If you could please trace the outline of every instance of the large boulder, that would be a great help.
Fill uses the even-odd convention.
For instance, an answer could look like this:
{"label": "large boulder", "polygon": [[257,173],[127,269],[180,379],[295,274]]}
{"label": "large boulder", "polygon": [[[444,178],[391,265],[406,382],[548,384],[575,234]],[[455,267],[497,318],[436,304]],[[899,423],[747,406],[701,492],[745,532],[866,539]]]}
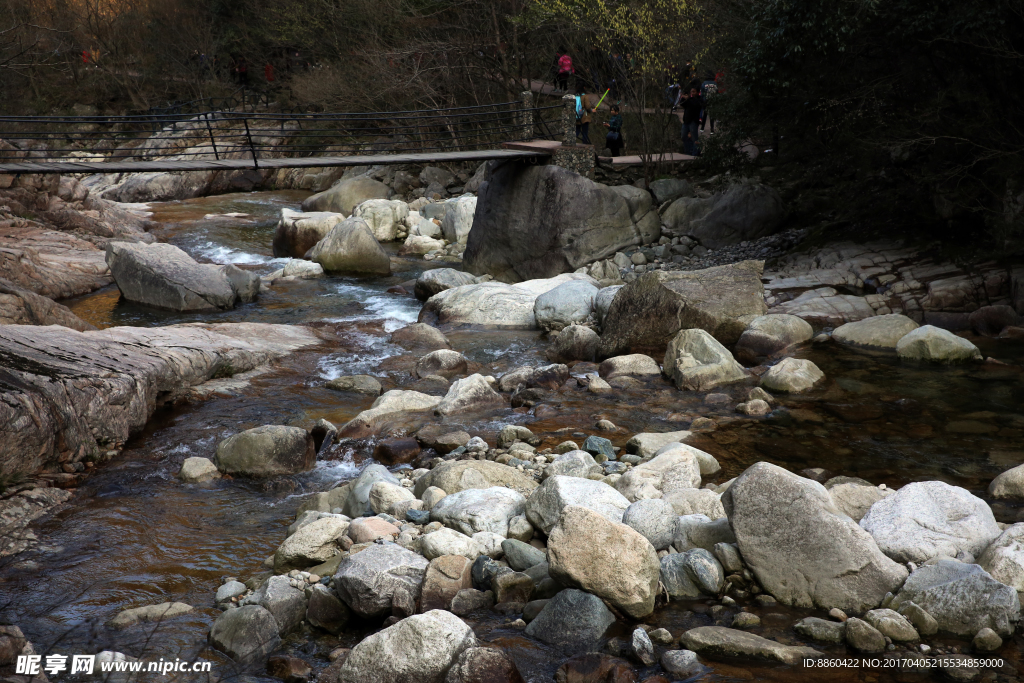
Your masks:
{"label": "large boulder", "polygon": [[275,553],[274,558],[275,571],[282,573],[292,569],[301,569],[327,561],[341,551],[336,541],[348,532],[349,522],[340,517],[327,516],[316,520],[300,528],[285,540]]}
{"label": "large boulder", "polygon": [[209,311],[231,309],[238,303],[248,303],[254,301],[260,289],[259,276],[232,265],[200,264],[178,247],[164,243],[119,242],[111,241],[106,245],[106,264],[123,297],[127,300],[163,309],[178,311]]}
{"label": "large boulder", "polygon": [[366,637],[352,649],[338,675],[338,683],[444,683],[447,673],[465,650],[476,646],[477,642],[471,628],[457,616],[444,610],[433,610],[423,614],[410,616],[385,629]]}
{"label": "large boulder", "polygon": [[429,560],[446,555],[460,555],[474,561],[478,556],[485,554],[483,545],[471,537],[449,528],[443,528],[423,535],[419,540],[421,553]]}
{"label": "large boulder", "polygon": [[474,647],[464,650],[456,662],[448,672],[445,683],[525,683],[513,660],[503,651],[494,647]]}
{"label": "large boulder", "polygon": [[744,241],[757,239],[773,233],[781,223],[786,213],[781,196],[772,187],[751,182],[740,182],[730,186],[724,191],[703,199],[685,197],[677,200],[665,211],[663,222],[674,230],[695,238],[704,246],[715,249],[738,244]]}
{"label": "large boulder", "polygon": [[436,294],[449,289],[466,285],[476,284],[478,281],[477,277],[465,272],[451,268],[438,268],[424,271],[417,279],[414,290],[418,300],[425,301]]}
{"label": "large boulder", "polygon": [[349,489],[342,508],[343,513],[353,519],[372,512],[370,505],[370,498],[373,488],[377,483],[382,482],[399,485],[399,480],[382,465],[376,463],[372,463],[365,467],[358,477],[349,484]]}
{"label": "large boulder", "polygon": [[624,513],[622,522],[642,535],[658,550],[666,549],[673,543],[676,519],[679,515],[672,504],[665,500],[654,498],[639,500],[631,504]]}
{"label": "large boulder", "polygon": [[628,353],[660,353],[681,329],[704,329],[727,347],[735,344],[751,319],[766,313],[761,277],[763,270],[763,261],[744,261],[738,263],[696,271],[657,271],[645,274],[627,285],[617,293],[604,320],[600,356],[606,357]]}
{"label": "large boulder", "polygon": [[810,340],[813,335],[813,329],[810,324],[797,316],[785,314],[769,314],[754,318],[743,332],[736,345],[736,355],[739,360],[749,365],[755,365],[782,353],[792,346]]}
{"label": "large boulder", "polygon": [[527,497],[539,486],[533,479],[514,468],[492,461],[463,460],[443,462],[416,480],[413,492],[420,498],[429,487],[436,487],[449,494],[469,489],[485,489],[493,487],[507,487]]}
{"label": "large boulder", "polygon": [[482,375],[474,374],[453,382],[446,395],[435,407],[435,412],[441,416],[498,410],[506,407],[505,399],[495,391]]}
{"label": "large boulder", "polygon": [[600,340],[599,336],[593,329],[580,325],[571,325],[561,330],[548,351],[548,357],[557,362],[568,362],[576,360],[591,361],[595,359]]}
{"label": "large boulder", "polygon": [[438,521],[467,535],[471,535],[481,531],[491,532],[507,538],[510,520],[524,513],[526,499],[520,493],[504,487],[491,487],[483,489],[469,489],[451,493],[443,498],[431,509],[430,516],[432,521]]}
{"label": "large boulder", "polygon": [[441,402],[441,398],[409,390],[396,390],[386,392],[375,400],[370,409],[361,412],[339,429],[339,436],[343,437],[360,438],[373,434],[389,420],[398,418],[408,413],[425,411],[433,409]]}
{"label": "large boulder", "polygon": [[549,575],[564,585],[576,586],[596,595],[635,620],[642,618],[653,612],[660,574],[660,565],[656,550],[645,537],[630,527],[610,521],[600,514],[584,507],[570,506],[564,510],[558,523],[550,532],[548,542]]}
{"label": "large boulder", "polygon": [[389,337],[389,342],[407,349],[450,349],[451,345],[445,335],[432,326],[422,323],[414,323],[394,331]]}
{"label": "large boulder", "polygon": [[1001,499],[1021,501],[1024,500],[1024,465],[1019,465],[998,475],[993,479],[988,488],[988,496],[995,499]]}
{"label": "large boulder", "polygon": [[837,508],[856,522],[860,522],[869,509],[878,501],[895,493],[893,489],[876,487],[865,481],[853,479],[845,481],[827,481],[825,486]]}
{"label": "large boulder", "polygon": [[568,326],[585,322],[593,311],[595,297],[599,290],[592,284],[586,281],[577,280],[564,283],[537,297],[534,308],[535,318],[540,329],[548,331],[559,331]]}
{"label": "large boulder", "polygon": [[287,576],[271,576],[263,582],[253,594],[245,599],[248,604],[257,604],[266,609],[272,614],[282,636],[300,626],[306,611],[307,601],[303,592],[292,586]]}
{"label": "large boulder", "polygon": [[594,279],[585,274],[569,273],[548,279],[527,281],[511,285],[499,282],[481,282],[477,284],[452,287],[429,298],[420,313],[419,321],[440,324],[469,324],[508,329],[538,329],[534,308],[538,296],[566,282],[580,280],[595,284]]}
{"label": "large boulder", "polygon": [[895,345],[899,359],[947,364],[963,363],[983,360],[980,351],[973,343],[946,330],[930,325],[924,325],[908,333]]}
{"label": "large boulder", "polygon": [[584,507],[615,523],[621,523],[624,512],[630,506],[630,501],[612,487],[602,482],[574,477],[556,476],[549,478],[528,497],[526,505],[526,516],[531,524],[548,535],[561,518],[565,509],[570,506]]}
{"label": "large boulder", "polygon": [[279,646],[281,642],[277,623],[269,611],[257,605],[247,605],[221,613],[214,623],[209,635],[209,643],[213,648],[226,654],[233,659],[244,664],[254,664],[265,658]]}
{"label": "large boulder", "polygon": [[467,369],[467,359],[459,352],[448,349],[439,349],[422,357],[417,363],[414,370],[417,377],[424,378],[433,375],[441,376],[447,378],[466,373]]}
{"label": "large boulder", "polygon": [[307,253],[306,257],[318,263],[327,271],[374,275],[390,275],[390,258],[387,253],[381,246],[364,220],[357,217],[351,217],[339,223]]}
{"label": "large boulder", "polygon": [[596,646],[609,626],[615,623],[615,617],[599,596],[571,588],[562,590],[547,602],[536,617],[530,622],[525,631],[526,635],[551,645],[559,646],[571,650],[588,650]]}
{"label": "large boulder", "polygon": [[283,208],[273,237],[272,248],[275,257],[286,257],[301,258],[345,218],[342,214],[325,212],[303,213]]}
{"label": "large boulder", "polygon": [[910,332],[920,327],[917,322],[901,314],[888,314],[863,319],[858,321],[847,323],[835,329],[832,335],[833,340],[844,345],[876,350],[895,350],[900,339]]}
{"label": "large boulder", "polygon": [[883,553],[900,562],[914,562],[919,564],[938,556],[956,557],[966,552],[975,559],[1001,532],[988,505],[964,489],[938,481],[908,483],[894,494],[874,503],[859,523],[873,538]]}
{"label": "large boulder", "polygon": [[811,361],[806,359],[785,358],[762,375],[760,386],[772,391],[796,393],[808,390],[825,377],[824,373]]}
{"label": "large boulder", "polygon": [[298,473],[312,469],[315,463],[316,453],[312,435],[303,428],[289,426],[267,425],[244,431],[227,438],[219,443],[216,450],[215,463],[221,473],[257,477],[267,477]]}
{"label": "large boulder", "polygon": [[744,561],[767,591],[783,604],[802,607],[837,608],[861,612],[878,607],[886,593],[895,591],[907,576],[907,569],[883,555],[869,534],[836,508],[826,489],[819,483],[798,476],[770,463],[762,462],[753,465],[737,478],[723,495],[722,500]]}
{"label": "large boulder", "polygon": [[664,360],[664,371],[673,381],[679,389],[691,391],[706,391],[718,386],[742,380],[746,375],[742,367],[725,347],[703,329],[687,329],[679,332],[668,345]]}
{"label": "large boulder", "polygon": [[476,196],[464,196],[444,201],[443,206],[443,214],[441,220],[441,229],[444,237],[448,242],[466,244],[469,235],[473,226],[478,200]]}
{"label": "large boulder", "polygon": [[701,472],[695,449],[679,443],[666,445],[654,458],[629,470],[615,482],[615,488],[629,500],[634,501],[653,498],[660,498],[664,495],[669,495],[680,489],[694,489],[700,486]]}
{"label": "large boulder", "polygon": [[339,635],[342,631],[350,618],[350,611],[346,605],[340,601],[334,592],[323,584],[316,584],[311,587],[305,618],[312,626],[323,629],[335,635]]}
{"label": "large boulder", "polygon": [[302,203],[302,211],[322,211],[340,213],[346,216],[350,216],[357,205],[371,199],[388,199],[391,195],[391,189],[383,183],[366,176],[360,176],[338,182],[329,189],[306,198]]}
{"label": "large boulder", "polygon": [[690,184],[686,180],[675,178],[663,178],[649,182],[649,189],[653,197],[654,201],[660,205],[666,202],[670,202],[684,196],[690,197],[694,196],[694,192]]}
{"label": "large boulder", "polygon": [[372,545],[344,560],[334,575],[334,584],[340,598],[357,614],[365,618],[376,617],[390,612],[394,594],[398,590],[405,590],[415,598],[419,596],[423,579],[429,563],[425,558],[418,554],[392,543]]}
{"label": "large boulder", "polygon": [[1024,523],[1017,523],[1008,527],[989,545],[978,559],[978,564],[987,571],[995,580],[1012,587],[1019,592],[1024,592]]}
{"label": "large boulder", "polygon": [[557,165],[531,166],[520,163],[505,163],[493,167],[487,180],[481,186],[472,229],[464,256],[465,268],[475,274],[491,274],[499,281],[516,282],[533,278],[548,278],[573,271],[592,262],[610,257],[622,249],[655,240],[660,232],[660,221],[646,191],[646,211],[640,198],[624,197],[620,189],[606,187]]}
{"label": "large boulder", "polygon": [[421,591],[420,612],[427,612],[434,609],[449,609],[453,598],[457,595],[460,590],[472,588],[471,570],[472,562],[467,558],[461,555],[442,555],[431,560],[426,572]]}
{"label": "large boulder", "polygon": [[981,566],[950,560],[941,560],[933,564],[922,567],[910,575],[890,606],[897,611],[906,603],[912,602],[933,617],[941,630],[972,638],[981,628],[990,628],[1003,637],[1011,635],[1020,616],[1020,601],[1016,590],[995,580]]}
{"label": "large boulder", "polygon": [[409,206],[403,200],[371,199],[358,204],[352,211],[352,216],[362,218],[378,241],[393,241],[398,239],[398,234],[405,229],[405,222],[409,214]]}

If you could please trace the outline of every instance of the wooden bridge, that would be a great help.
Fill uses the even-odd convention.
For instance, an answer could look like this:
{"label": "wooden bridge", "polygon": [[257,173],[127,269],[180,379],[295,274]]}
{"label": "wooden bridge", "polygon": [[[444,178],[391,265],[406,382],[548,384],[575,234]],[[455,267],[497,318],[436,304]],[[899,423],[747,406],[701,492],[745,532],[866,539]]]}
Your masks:
{"label": "wooden bridge", "polygon": [[564,137],[565,103],[534,107],[532,92],[523,92],[521,100],[482,106],[395,112],[351,113],[269,113],[217,111],[171,115],[56,117],[0,117],[0,174],[74,174],[241,170],[479,161],[497,159],[534,159],[550,157],[561,144],[555,139]]}

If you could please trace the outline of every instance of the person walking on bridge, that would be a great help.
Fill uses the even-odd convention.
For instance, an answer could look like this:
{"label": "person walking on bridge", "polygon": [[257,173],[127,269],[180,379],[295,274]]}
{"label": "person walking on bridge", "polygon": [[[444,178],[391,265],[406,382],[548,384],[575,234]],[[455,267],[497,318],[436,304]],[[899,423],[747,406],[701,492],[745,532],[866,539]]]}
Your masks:
{"label": "person walking on bridge", "polygon": [[583,143],[587,145],[591,144],[589,137],[589,125],[591,121],[591,115],[593,108],[585,91],[585,86],[582,84],[578,84],[576,98],[576,137],[582,139]]}
{"label": "person walking on bridge", "polygon": [[558,71],[557,76],[558,86],[558,90],[568,92],[568,84],[569,78],[574,72],[572,59],[565,48],[560,48],[559,52],[561,56],[558,59],[557,67]]}
{"label": "person walking on bridge", "polygon": [[697,87],[691,87],[688,95],[681,103],[683,114],[682,135],[684,142],[684,153],[694,156],[699,155],[698,141],[701,113],[704,109],[705,105]]}
{"label": "person walking on bridge", "polygon": [[616,157],[620,156],[624,143],[621,130],[622,130],[623,120],[621,115],[619,106],[613,104],[610,108],[611,115],[610,120],[602,125],[609,129],[606,138],[606,145],[609,149],[612,157]]}

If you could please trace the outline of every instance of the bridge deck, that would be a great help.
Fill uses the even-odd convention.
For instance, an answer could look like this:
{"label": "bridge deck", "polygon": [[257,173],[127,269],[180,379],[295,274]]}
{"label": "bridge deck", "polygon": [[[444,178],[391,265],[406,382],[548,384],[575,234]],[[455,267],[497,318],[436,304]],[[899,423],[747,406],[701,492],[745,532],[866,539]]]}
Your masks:
{"label": "bridge deck", "polygon": [[[0,163],[0,173],[7,174],[27,173],[34,174],[80,174],[226,170],[244,170],[256,168],[252,159],[219,159],[134,161],[128,160],[82,161],[29,161]],[[406,164],[536,158],[551,156],[550,150],[538,149],[499,149],[447,152],[405,153],[319,157],[277,158],[257,159],[258,169],[265,169],[354,166],[392,164]]]}

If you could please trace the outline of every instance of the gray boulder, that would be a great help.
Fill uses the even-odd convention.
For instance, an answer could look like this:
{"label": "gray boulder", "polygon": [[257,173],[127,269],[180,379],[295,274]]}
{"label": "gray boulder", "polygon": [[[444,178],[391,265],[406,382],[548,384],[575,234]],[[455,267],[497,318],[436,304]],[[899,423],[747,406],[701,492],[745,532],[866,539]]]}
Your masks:
{"label": "gray boulder", "polygon": [[478,645],[472,629],[456,615],[444,610],[432,610],[424,614],[410,616],[385,629],[366,637],[353,648],[339,671],[338,683],[443,683],[448,672],[464,651]]}
{"label": "gray boulder", "polygon": [[428,299],[420,313],[419,321],[440,324],[471,324],[503,329],[537,329],[537,322],[534,312],[535,303],[538,296],[566,282],[580,280],[595,283],[594,279],[585,274],[569,273],[552,278],[522,282],[512,285],[496,282],[482,282],[478,284],[458,286],[441,292]]}
{"label": "gray boulder", "polygon": [[596,474],[601,472],[601,468],[590,454],[581,450],[572,450],[557,456],[544,470],[544,477],[562,476],[586,478],[590,474]]}
{"label": "gray boulder", "polygon": [[449,494],[436,503],[430,512],[430,520],[440,522],[448,527],[470,536],[481,531],[487,531],[507,538],[510,520],[524,513],[526,500],[521,494],[511,489],[502,487],[490,487],[479,489],[469,489]]}
{"label": "gray boulder", "polygon": [[414,487],[415,495],[422,497],[429,487],[436,487],[449,494],[468,489],[484,489],[496,486],[504,486],[528,497],[539,486],[533,479],[514,468],[492,461],[462,460],[443,462],[416,480]]}
{"label": "gray boulder", "polygon": [[306,198],[302,203],[303,212],[318,211],[323,211],[343,214],[350,217],[355,207],[369,199],[388,199],[391,195],[391,189],[381,182],[366,176],[360,176],[338,182],[329,189]]}
{"label": "gray boulder", "polygon": [[390,335],[388,341],[407,349],[416,348],[433,349],[450,349],[451,345],[447,338],[437,329],[429,325],[421,323],[414,323],[397,330]]}
{"label": "gray boulder", "polygon": [[651,181],[649,188],[655,202],[660,205],[666,202],[670,202],[684,196],[691,197],[695,194],[689,183],[685,180],[674,178],[665,178]]}
{"label": "gray boulder", "polygon": [[832,335],[832,339],[841,344],[856,347],[878,350],[895,350],[900,339],[910,332],[920,327],[917,322],[901,314],[889,314],[870,317],[859,321],[847,323],[836,328]]}
{"label": "gray boulder", "polygon": [[209,634],[209,643],[213,648],[226,654],[239,663],[251,665],[259,662],[264,659],[280,645],[281,641],[277,624],[270,612],[262,607],[255,605],[247,605],[219,614]]}
{"label": "gray boulder", "polygon": [[550,331],[559,331],[568,326],[587,321],[593,310],[595,297],[599,289],[589,282],[579,280],[564,283],[538,296],[534,306],[534,314],[540,329]]}
{"label": "gray boulder", "polygon": [[726,517],[711,520],[707,515],[697,513],[676,517],[673,545],[678,552],[682,553],[695,548],[702,548],[706,550],[713,550],[715,546],[721,543],[736,544],[736,537]]}
{"label": "gray boulder", "polygon": [[646,538],[628,526],[608,520],[598,512],[579,506],[570,506],[564,509],[558,523],[550,532],[547,544],[550,577],[563,585],[577,586],[605,600],[614,607],[632,618],[639,619],[653,612],[660,572],[660,566],[656,551]]}
{"label": "gray boulder", "polygon": [[339,434],[343,437],[360,438],[369,436],[377,431],[381,424],[401,416],[406,413],[425,411],[435,408],[440,402],[440,398],[416,391],[395,389],[386,392],[375,400],[370,409],[361,412],[357,416],[341,427]]}
{"label": "gray boulder", "polygon": [[573,651],[588,650],[597,645],[604,633],[615,621],[615,617],[600,598],[584,591],[573,589],[566,589],[561,591],[546,603],[536,618],[531,621],[525,631],[526,635],[546,643]]}
{"label": "gray boulder", "polygon": [[302,526],[287,538],[276,551],[274,557],[274,567],[276,572],[285,572],[292,569],[301,569],[327,561],[341,550],[335,541],[348,532],[349,522],[339,517],[328,516],[316,520]]}
{"label": "gray boulder", "polygon": [[1003,472],[994,478],[988,488],[988,496],[995,499],[1000,499],[1024,501],[1024,465],[1019,465],[1015,467]]}
{"label": "gray boulder", "polygon": [[306,612],[306,620],[313,626],[327,631],[335,635],[340,635],[350,618],[350,610],[328,587],[322,584],[316,584],[311,587]]}
{"label": "gray boulder", "polygon": [[543,551],[532,546],[527,543],[512,539],[506,539],[500,544],[505,556],[505,559],[512,568],[517,571],[523,571],[540,564],[546,561],[546,555]]}
{"label": "gray boulder", "polygon": [[438,268],[425,271],[417,278],[414,291],[417,299],[424,301],[441,292],[456,287],[478,283],[478,278],[468,273],[450,268]]}
{"label": "gray boulder", "polygon": [[685,650],[668,650],[662,655],[660,662],[665,671],[677,679],[684,680],[696,677],[708,671],[707,667],[698,660],[697,652]]}
{"label": "gray boulder", "polygon": [[651,459],[629,470],[614,484],[615,488],[629,500],[634,501],[651,498],[660,498],[681,489],[695,489],[701,484],[700,467],[695,450],[682,444],[672,443],[663,448]]}
{"label": "gray boulder", "polygon": [[245,601],[250,604],[257,604],[270,612],[278,626],[280,634],[283,635],[299,627],[305,616],[307,604],[307,600],[302,592],[290,585],[289,579],[284,576],[271,576],[261,584],[259,588]]}
{"label": "gray boulder", "polygon": [[417,377],[424,378],[433,375],[441,376],[449,379],[457,375],[465,374],[468,366],[467,359],[459,352],[448,349],[438,349],[422,357],[417,363],[414,370]]}
{"label": "gray boulder", "polygon": [[978,564],[988,572],[995,580],[1012,587],[1019,592],[1024,592],[1024,523],[1017,523],[1008,527],[989,545],[978,559]]}
{"label": "gray boulder", "polygon": [[983,628],[990,628],[1003,637],[1011,635],[1020,616],[1020,603],[1016,589],[994,580],[981,566],[950,560],[940,560],[934,564],[922,567],[911,574],[889,607],[898,610],[905,602],[912,602],[924,610],[935,619],[940,629],[965,637],[972,637]]}
{"label": "gray boulder", "polygon": [[596,295],[594,302],[594,308],[595,314],[599,323],[603,324],[609,310],[616,295],[625,285],[614,285],[607,287],[601,288]]}
{"label": "gray boulder", "polygon": [[754,318],[743,332],[736,345],[736,356],[740,361],[749,365],[755,365],[783,353],[792,346],[808,341],[813,337],[813,329],[810,324],[799,317],[787,314],[769,314]]}
{"label": "gray boulder", "polygon": [[761,462],[752,466],[737,478],[723,495],[722,501],[744,560],[766,591],[784,604],[803,607],[837,608],[859,612],[878,607],[887,592],[894,592],[907,576],[907,570],[882,554],[869,534],[836,508],[825,488],[819,483],[800,477],[769,463]]}
{"label": "gray boulder", "polygon": [[725,517],[725,512],[722,504],[720,495],[709,489],[697,489],[681,488],[664,495],[662,500],[671,505],[677,516],[700,514],[714,520]]}
{"label": "gray boulder", "polygon": [[966,552],[974,559],[994,540],[1000,535],[1000,530],[988,505],[964,489],[938,481],[909,483],[894,494],[875,503],[861,519],[860,524],[875,540],[882,552],[900,562],[914,562],[919,564],[938,556],[956,557]]}
{"label": "gray boulder", "polygon": [[216,450],[215,463],[220,471],[226,474],[256,477],[267,477],[298,473],[312,469],[315,463],[316,454],[312,435],[303,428],[289,426],[267,425],[244,431],[227,438],[219,443]]}
{"label": "gray boulder", "polygon": [[393,597],[396,591],[405,590],[415,598],[419,596],[421,585],[429,563],[423,556],[391,543],[373,545],[343,561],[334,575],[334,584],[340,598],[358,615],[365,618],[376,617],[390,612]]}
{"label": "gray boulder", "polygon": [[443,203],[444,211],[441,221],[441,229],[444,237],[448,242],[466,244],[469,235],[474,224],[474,220],[478,199],[473,196],[463,196],[448,200]]}
{"label": "gray boulder", "polygon": [[711,552],[703,548],[694,548],[682,553],[667,555],[660,560],[660,570],[661,580],[671,597],[677,599],[693,598],[710,595],[718,596],[724,584],[724,569]]}
{"label": "gray boulder", "polygon": [[435,412],[441,416],[489,411],[502,409],[507,407],[504,398],[494,390],[482,375],[474,374],[453,382],[446,395],[435,408]]}
{"label": "gray boulder", "polygon": [[973,343],[946,330],[930,325],[925,325],[910,332],[900,339],[896,346],[897,355],[901,360],[921,361],[944,364],[955,364],[982,360],[981,352]]}
{"label": "gray boulder", "polygon": [[385,482],[397,485],[401,484],[397,478],[382,465],[373,463],[366,467],[350,485],[348,494],[341,512],[353,519],[372,512],[370,505],[370,495],[374,485],[378,482]]}
{"label": "gray boulder", "polygon": [[739,182],[705,199],[684,198],[676,200],[665,212],[662,221],[674,230],[695,238],[704,246],[715,249],[757,239],[773,233],[781,223],[786,213],[781,196],[773,189],[766,185],[750,182]]}
{"label": "gray boulder", "polygon": [[658,550],[664,549],[673,543],[676,518],[679,516],[672,504],[661,499],[646,499],[636,501],[629,506],[623,514],[622,523],[634,529],[642,535]]}
{"label": "gray boulder", "polygon": [[616,523],[621,523],[624,512],[630,505],[630,501],[613,488],[602,482],[573,477],[555,476],[549,478],[532,492],[526,503],[526,517],[532,525],[547,534],[557,524],[566,506],[580,506],[585,507]]}
{"label": "gray boulder", "polygon": [[856,522],[860,522],[872,505],[882,499],[892,495],[896,492],[891,489],[884,489],[874,486],[867,482],[848,481],[830,485],[831,482],[826,482],[826,488],[837,508]]}
{"label": "gray boulder", "polygon": [[404,230],[406,220],[409,215],[409,206],[404,201],[398,200],[376,199],[369,199],[353,207],[352,216],[361,218],[365,221],[376,238],[381,242],[398,240],[398,233]]}
{"label": "gray boulder", "polygon": [[178,311],[210,311],[231,309],[238,303],[254,302],[261,284],[257,275],[232,265],[199,264],[184,251],[173,245],[164,243],[119,242],[111,241],[106,246],[106,263],[123,297],[127,300],[163,309]]}
{"label": "gray boulder", "polygon": [[593,329],[580,325],[571,325],[564,328],[557,336],[548,353],[550,359],[557,362],[568,362],[576,360],[591,361],[595,359],[600,340],[599,336]]}
{"label": "gray boulder", "polygon": [[600,355],[606,357],[628,353],[661,353],[680,330],[698,328],[707,331],[726,347],[735,344],[751,319],[767,312],[761,280],[763,261],[744,261],[697,271],[657,271],[645,274],[622,288],[615,297],[604,320]]}
{"label": "gray boulder", "polygon": [[[647,192],[638,189],[635,196],[625,197],[619,188],[609,188],[556,165],[532,166],[520,163],[505,163],[492,167],[488,180],[481,185],[473,226],[468,238],[464,259],[466,269],[475,274],[491,274],[499,281],[510,282],[549,277],[573,271],[592,262],[608,258],[625,248],[656,240],[660,232],[660,221]],[[646,209],[640,194],[646,195]]]}
{"label": "gray boulder", "polygon": [[800,664],[804,658],[818,658],[823,654],[811,647],[789,646],[744,631],[716,626],[705,626],[691,629],[682,634],[679,641],[682,645],[702,656],[711,658],[771,661],[792,665]]}
{"label": "gray boulder", "polygon": [[824,373],[810,360],[791,358],[785,358],[762,375],[760,386],[772,391],[796,393],[808,390],[825,377]]}
{"label": "gray boulder", "polygon": [[284,257],[301,258],[337,225],[344,220],[345,216],[339,213],[319,212],[303,213],[283,208],[274,235],[272,246],[274,257]]}
{"label": "gray boulder", "polygon": [[665,354],[664,371],[673,381],[679,389],[690,391],[706,391],[721,385],[743,380],[746,375],[741,365],[735,361],[731,353],[706,331],[701,329],[689,329],[680,331],[669,344]]}
{"label": "gray boulder", "polygon": [[320,264],[327,272],[345,272],[369,275],[389,275],[391,271],[390,258],[364,220],[357,217],[351,217],[338,224],[306,254],[307,258]]}
{"label": "gray boulder", "polygon": [[219,477],[220,475],[215,464],[207,458],[199,457],[189,457],[184,461],[180,470],[178,476],[183,482],[190,483],[198,483],[210,480]]}

